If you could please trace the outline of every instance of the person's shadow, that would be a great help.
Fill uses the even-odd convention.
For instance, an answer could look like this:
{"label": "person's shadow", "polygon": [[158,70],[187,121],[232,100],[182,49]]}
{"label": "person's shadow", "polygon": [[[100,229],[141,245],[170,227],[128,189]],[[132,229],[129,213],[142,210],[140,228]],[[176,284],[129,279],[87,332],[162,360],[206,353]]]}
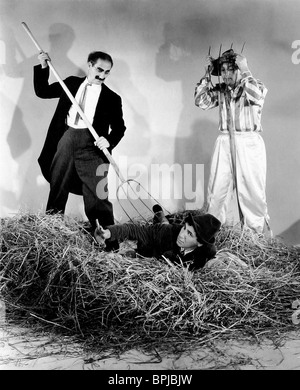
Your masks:
{"label": "person's shadow", "polygon": [[[148,168],[149,158],[149,153],[151,157],[152,139],[149,126],[149,108],[146,99],[132,79],[130,69],[127,63],[119,59],[114,59],[114,64],[111,77],[108,81],[108,86],[121,95],[122,101],[124,121],[127,128],[124,135],[120,142],[112,152],[112,156],[118,165],[117,157],[126,158],[128,171],[123,172],[126,182],[122,183],[113,171],[113,167],[109,167],[110,198],[113,203],[116,222],[124,222],[130,220],[145,218],[147,220],[152,213],[153,201],[149,195],[148,191],[146,170],[141,168]],[[136,162],[139,164],[141,169],[137,171],[138,177],[131,177],[130,172],[131,164]]]}
{"label": "person's shadow", "polygon": [[[42,199],[46,202],[49,190],[46,181],[42,178],[40,168],[37,161],[45,139],[48,127],[57,103],[55,99],[46,102],[36,96],[33,87],[33,66],[39,64],[37,57],[38,53],[33,56],[27,57],[14,35],[13,31],[10,26],[3,23],[2,28],[2,39],[5,43],[6,60],[1,70],[6,76],[16,79],[22,79],[22,86],[7,135],[7,142],[11,156],[18,164],[17,180],[20,188],[18,194],[14,194],[16,207],[21,206],[35,208],[40,204]],[[62,79],[71,74],[83,75],[82,71],[69,59],[67,55],[72,46],[75,37],[73,29],[64,23],[56,23],[50,26],[48,35],[50,46],[48,50],[48,42],[39,41],[42,47],[49,54],[55,68]],[[3,202],[7,201],[11,208],[12,201],[7,196],[3,196]],[[51,73],[50,82],[57,81]]]}
{"label": "person's shadow", "polygon": [[[204,25],[201,20],[184,20],[180,23],[173,24],[169,23],[165,25],[164,34],[164,42],[159,48],[156,59],[156,74],[165,81],[180,81],[182,90],[182,107],[176,131],[176,136],[174,150],[174,163],[181,164],[183,175],[182,181],[177,182],[183,197],[177,201],[177,210],[184,210],[188,204],[194,204],[193,208],[201,208],[204,204],[206,200],[206,189],[210,166],[210,159],[217,134],[218,124],[204,117],[202,110],[195,106],[194,97],[194,92],[196,84],[204,74],[204,66],[201,70],[201,65],[208,52],[207,39],[202,39],[207,33],[205,22]],[[196,184],[199,179],[195,175],[197,164],[204,165],[202,177],[204,183]],[[194,192],[200,191],[203,192],[191,200],[185,188],[188,188]],[[185,170],[189,166],[189,170],[192,174],[185,175]],[[170,110],[172,110],[172,103],[170,100]],[[199,119],[203,115],[203,120]]]}
{"label": "person's shadow", "polygon": [[130,69],[127,63],[119,59],[114,59],[114,64],[112,72],[111,79],[108,79],[108,86],[119,93],[122,99],[123,113],[125,124],[127,128],[123,138],[117,146],[116,150],[119,155],[124,155],[128,157],[142,157],[146,155],[149,149],[151,141],[151,136],[148,122],[149,112],[149,108],[147,104],[147,99],[143,95],[135,84],[131,76]]}

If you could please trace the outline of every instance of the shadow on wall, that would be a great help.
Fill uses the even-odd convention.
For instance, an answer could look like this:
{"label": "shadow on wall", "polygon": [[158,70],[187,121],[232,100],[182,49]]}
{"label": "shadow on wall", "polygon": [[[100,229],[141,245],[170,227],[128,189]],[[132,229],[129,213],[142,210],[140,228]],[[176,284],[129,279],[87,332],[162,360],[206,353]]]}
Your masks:
{"label": "shadow on wall", "polygon": [[151,142],[151,137],[148,120],[149,114],[148,109],[147,100],[138,89],[132,79],[128,64],[122,60],[118,59],[114,59],[114,64],[111,79],[108,80],[108,84],[112,84],[112,89],[119,90],[122,100],[124,121],[127,128],[124,137],[117,146],[116,148],[119,155],[125,155],[129,157],[144,156],[148,154]]}
{"label": "shadow on wall", "polygon": [[[37,183],[41,174],[37,161],[45,139],[48,126],[53,114],[55,102],[44,101],[35,96],[33,86],[33,66],[39,63],[37,58],[38,54],[28,58],[15,38],[12,28],[7,24],[3,23],[1,27],[2,33],[2,38],[5,43],[6,55],[6,63],[2,67],[4,74],[8,77],[16,79],[22,79],[23,82],[21,91],[13,115],[10,129],[7,134],[7,141],[12,158],[18,163],[17,178],[18,183],[22,183],[22,187],[17,198],[15,195],[15,208],[19,208],[20,205],[26,208],[31,208],[36,209],[41,202],[46,203],[48,187],[43,183]],[[73,29],[68,25],[61,23],[55,23],[49,27],[49,36],[50,48],[37,37],[45,51],[49,53],[55,67],[62,78],[71,73],[81,75],[82,71],[68,58],[67,54],[71,47],[75,37]],[[11,207],[12,203],[11,199],[7,199],[4,193],[3,198],[3,205]]]}
{"label": "shadow on wall", "polygon": [[[159,77],[166,81],[180,81],[182,90],[182,107],[176,131],[176,137],[174,151],[174,163],[180,164],[182,167],[186,164],[191,164],[194,170],[197,164],[204,164],[204,182],[202,186],[204,193],[204,197],[206,197],[207,178],[209,174],[210,158],[212,151],[214,141],[217,135],[217,125],[206,119],[201,120],[201,110],[195,106],[194,99],[194,92],[196,84],[204,74],[204,69],[201,65],[208,51],[209,42],[208,33],[210,30],[210,23],[209,18],[204,19],[188,19],[180,22],[166,23],[164,29],[164,42],[159,48],[156,59],[156,72]],[[183,194],[182,199],[178,200],[176,209],[181,210],[185,209],[186,204],[192,202]],[[192,177],[193,182],[192,185],[196,191],[196,179],[194,175]],[[195,204],[195,208],[201,208],[204,204]],[[170,102],[170,111],[171,107],[172,102]]]}
{"label": "shadow on wall", "polygon": [[[113,90],[120,94],[122,101],[123,115],[126,128],[124,136],[116,147],[112,152],[112,156],[119,166],[118,157],[125,157],[127,162],[127,169],[130,171],[131,164],[136,161],[147,167],[148,158],[153,140],[151,134],[149,127],[149,113],[147,100],[138,88],[131,76],[130,68],[126,62],[118,58],[114,58],[114,66],[107,84]],[[152,203],[145,191],[137,186],[135,182],[125,182],[123,184],[111,165],[109,182],[111,186],[109,196],[110,200],[113,204],[115,220],[117,222],[125,222],[141,217],[148,218],[152,213]],[[124,179],[134,179],[139,182],[144,178],[140,177],[132,177],[129,172],[125,170],[122,174],[124,174]],[[148,183],[144,183],[146,189]],[[137,171],[142,175],[144,172]]]}
{"label": "shadow on wall", "polygon": [[287,229],[277,236],[280,238],[287,244],[296,245],[300,246],[300,220],[298,220]]}
{"label": "shadow on wall", "polygon": [[[205,119],[203,120],[199,119],[194,121],[192,124],[192,132],[188,138],[176,138],[175,149],[175,154],[177,161],[181,164],[191,164],[194,166],[201,163],[204,167],[204,181],[203,186],[205,190],[204,199],[206,202],[206,191],[209,177],[211,156],[213,151],[214,143],[218,134],[218,126],[217,124]],[[199,111],[199,117],[201,114]]]}

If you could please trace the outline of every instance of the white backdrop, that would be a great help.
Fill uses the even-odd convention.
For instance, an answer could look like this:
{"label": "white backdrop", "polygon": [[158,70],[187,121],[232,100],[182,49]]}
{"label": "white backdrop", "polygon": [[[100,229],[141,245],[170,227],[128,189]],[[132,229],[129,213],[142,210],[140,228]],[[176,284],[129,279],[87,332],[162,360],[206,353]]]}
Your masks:
{"label": "white backdrop", "polygon": [[[267,197],[272,230],[290,242],[300,243],[299,223],[300,167],[299,147],[300,99],[299,67],[297,49],[300,44],[300,2],[283,0],[239,0],[101,0],[95,1],[85,0],[0,0],[1,27],[0,32],[1,89],[0,94],[0,152],[0,217],[11,216],[19,210],[41,211],[45,208],[49,187],[42,177],[37,162],[57,101],[40,99],[35,96],[32,83],[32,68],[37,62],[37,50],[21,25],[22,20],[26,22],[45,51],[50,54],[54,66],[62,78],[72,74],[83,74],[86,69],[86,58],[90,51],[101,50],[112,54],[115,64],[106,84],[121,95],[127,131],[112,155],[126,178],[135,178],[162,202],[171,212],[187,208],[200,208],[204,202],[211,153],[217,135],[218,115],[216,110],[205,112],[196,107],[193,100],[194,88],[204,71],[204,59],[211,45],[211,55],[217,56],[221,43],[224,50],[232,45],[238,51],[246,41],[244,52],[253,75],[263,81],[268,89],[262,120],[268,160]],[[110,196],[115,206],[116,219],[122,221],[126,219],[115,198],[119,182],[112,168],[110,172]],[[68,203],[67,214],[84,217],[81,197],[71,195]]]}

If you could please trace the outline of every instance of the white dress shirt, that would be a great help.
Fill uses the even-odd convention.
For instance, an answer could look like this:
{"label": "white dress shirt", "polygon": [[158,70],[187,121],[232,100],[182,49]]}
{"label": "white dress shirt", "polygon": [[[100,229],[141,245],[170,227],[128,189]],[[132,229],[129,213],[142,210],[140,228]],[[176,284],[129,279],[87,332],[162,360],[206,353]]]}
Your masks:
{"label": "white dress shirt", "polygon": [[[98,102],[102,87],[102,85],[90,84],[87,88],[84,108],[84,112],[91,125],[93,122],[96,106]],[[78,123],[75,126],[75,119],[77,111],[73,103],[70,109],[68,114],[67,121],[68,126],[75,128],[87,128],[87,126],[80,116]],[[80,86],[76,94],[75,99],[79,104],[83,90],[88,82],[87,77]]]}

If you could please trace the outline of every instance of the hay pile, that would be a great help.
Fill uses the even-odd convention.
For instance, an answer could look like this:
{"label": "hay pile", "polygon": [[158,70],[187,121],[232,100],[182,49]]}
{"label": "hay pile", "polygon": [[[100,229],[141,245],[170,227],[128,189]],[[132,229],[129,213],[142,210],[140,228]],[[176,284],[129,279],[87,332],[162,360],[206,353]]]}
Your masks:
{"label": "hay pile", "polygon": [[217,238],[218,253],[216,259],[211,261],[210,265],[193,273],[164,261],[151,258],[131,258],[119,254],[100,251],[97,245],[77,221],[56,216],[21,214],[14,217],[1,220],[0,285],[0,294],[5,299],[8,310],[8,318],[12,321],[21,318],[30,324],[35,323],[74,335],[106,348],[142,348],[152,344],[167,349],[190,340],[205,341],[218,337],[232,335],[243,337],[251,335],[257,338],[263,334],[274,334],[295,329],[291,319],[293,313],[292,302],[300,297],[300,275],[299,248],[285,246],[278,240],[267,239],[248,230],[222,228]]}

